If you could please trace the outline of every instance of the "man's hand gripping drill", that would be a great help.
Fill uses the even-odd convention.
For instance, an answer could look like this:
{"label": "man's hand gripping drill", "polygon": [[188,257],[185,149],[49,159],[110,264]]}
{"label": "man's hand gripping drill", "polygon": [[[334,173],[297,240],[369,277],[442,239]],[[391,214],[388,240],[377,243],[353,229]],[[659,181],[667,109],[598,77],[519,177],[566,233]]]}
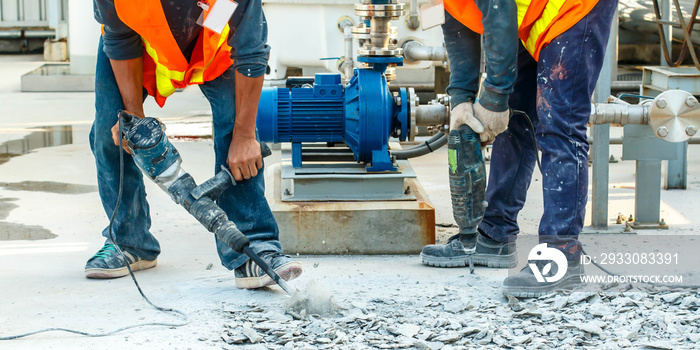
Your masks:
{"label": "man's hand gripping drill", "polygon": [[[212,178],[197,186],[194,180],[181,166],[182,160],[177,150],[169,141],[164,132],[165,126],[155,118],[139,118],[125,111],[120,111],[118,115],[120,134],[135,162],[142,172],[162,188],[176,203],[181,205],[201,223],[208,230],[238,253],[244,253],[248,256],[259,266],[287,293],[292,294],[292,288],[278,275],[250,248],[250,241],[228,218],[226,213],[214,202],[226,188],[237,183],[228,169],[222,166],[221,170]],[[265,143],[260,143],[262,156],[268,156],[272,153]]]}

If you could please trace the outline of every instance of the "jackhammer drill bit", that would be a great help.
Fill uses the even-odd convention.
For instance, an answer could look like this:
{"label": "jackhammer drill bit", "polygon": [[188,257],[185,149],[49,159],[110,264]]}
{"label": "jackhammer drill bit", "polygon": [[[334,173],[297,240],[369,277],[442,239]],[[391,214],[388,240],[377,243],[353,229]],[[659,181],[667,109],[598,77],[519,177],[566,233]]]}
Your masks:
{"label": "jackhammer drill bit", "polygon": [[[249,239],[229,220],[227,215],[215,202],[219,195],[230,186],[236,186],[236,182],[229,170],[224,165],[216,175],[198,186],[190,174],[181,168],[182,160],[178,151],[168,140],[164,132],[165,126],[155,118],[139,118],[124,111],[120,111],[118,115],[122,137],[126,142],[136,164],[143,173],[157,184],[178,204],[182,206],[202,224],[205,228],[238,253],[244,253],[260,267],[288,294],[293,294],[292,288],[264,261],[251,249]],[[263,158],[272,153],[265,143],[261,143],[261,150]]]}
{"label": "jackhammer drill bit", "polygon": [[488,204],[485,200],[486,180],[485,164],[482,155],[479,135],[468,126],[464,125],[457,130],[451,130],[448,135],[448,147],[449,179],[452,204],[454,218],[459,227],[459,237],[469,258],[470,274],[474,273],[473,255],[475,251],[477,238],[477,228],[484,216],[485,210]]}

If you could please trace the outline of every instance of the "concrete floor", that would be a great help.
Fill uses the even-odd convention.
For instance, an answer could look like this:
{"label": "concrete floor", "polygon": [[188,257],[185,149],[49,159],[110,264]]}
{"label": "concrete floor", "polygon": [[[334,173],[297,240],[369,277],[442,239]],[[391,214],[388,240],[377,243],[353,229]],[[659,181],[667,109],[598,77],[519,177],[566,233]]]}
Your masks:
{"label": "concrete floor", "polygon": [[[83,275],[84,262],[104,243],[99,233],[108,222],[97,195],[94,164],[87,140],[93,114],[94,95],[90,93],[20,93],[20,76],[42,64],[40,56],[0,56],[0,142],[21,138],[38,126],[71,125],[73,135],[72,144],[35,150],[0,163],[0,323],[0,337],[48,327],[65,327],[96,333],[140,322],[178,322],[178,318],[160,314],[143,302],[129,279],[102,281],[86,280]],[[89,338],[63,333],[49,333],[14,341],[0,341],[0,349],[69,348],[124,348],[209,348],[219,336],[224,322],[221,310],[255,300],[273,307],[281,307],[285,297],[278,288],[262,291],[241,291],[234,287],[233,274],[219,265],[212,238],[152,183],[146,183],[153,220],[152,232],[160,239],[163,251],[157,268],[136,274],[144,290],[155,304],[182,309],[192,317],[190,324],[182,328],[141,328],[105,338]],[[390,293],[381,287],[388,284],[392,292],[409,289],[414,282],[435,284],[436,289],[449,285],[466,272],[462,269],[437,270],[421,266],[418,256],[324,256],[299,256],[306,272],[296,284],[318,279],[344,295],[355,293],[352,288],[375,294]],[[685,191],[662,191],[662,216],[671,227],[668,231],[646,233],[693,234],[700,221],[697,214],[700,207],[700,148],[691,145],[689,149],[689,189]],[[208,104],[197,88],[189,88],[169,99],[165,109],[160,109],[149,99],[145,114],[159,117],[170,125],[169,134],[192,133],[192,122],[197,125],[195,133],[207,133]],[[436,209],[436,222],[441,226],[452,224],[446,169],[446,149],[441,149],[433,155],[416,159],[411,163]],[[618,212],[628,216],[634,212],[634,162],[622,161],[610,166],[610,209],[611,231],[621,232],[623,226],[613,224]],[[210,140],[175,143],[183,156],[184,166],[199,182],[210,177],[214,168]],[[536,173],[520,220],[523,233],[535,234],[542,209],[540,174]],[[497,290],[507,270],[476,269],[480,279],[472,283],[461,281],[459,285]],[[20,234],[33,234],[37,237],[56,235],[53,239],[16,240],[8,239]],[[438,226],[439,240],[443,241],[451,229]],[[611,146],[611,154],[620,159],[622,146]]]}

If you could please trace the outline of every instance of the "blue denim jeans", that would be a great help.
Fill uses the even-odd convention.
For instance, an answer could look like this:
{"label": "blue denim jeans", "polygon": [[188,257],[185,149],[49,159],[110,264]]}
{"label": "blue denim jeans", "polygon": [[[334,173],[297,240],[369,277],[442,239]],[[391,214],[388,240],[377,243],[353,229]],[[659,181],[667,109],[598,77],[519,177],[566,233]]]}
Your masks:
{"label": "blue denim jeans", "polygon": [[[617,5],[617,0],[600,0],[588,15],[541,50],[539,62],[535,61],[521,45],[518,55],[518,74],[513,92],[509,101],[511,108],[527,112],[535,126],[537,138],[542,156],[544,210],[539,227],[540,242],[558,247],[570,258],[577,258],[580,253],[580,244],[578,236],[584,224],[588,185],[588,145],[586,131],[591,109],[591,99],[604,59],[613,15]],[[495,138],[486,197],[489,204],[479,230],[494,239],[503,242],[512,241],[519,232],[517,217],[524,204],[536,161],[536,153],[529,125],[524,117],[515,114],[511,119],[507,130]]]}
{"label": "blue denim jeans", "polygon": [[[90,134],[90,145],[96,161],[99,194],[107,217],[111,216],[115,208],[119,187],[119,149],[112,141],[111,128],[117,121],[117,111],[125,108],[110,63],[103,50],[102,40],[100,40],[98,50],[95,85],[96,109],[95,119]],[[229,188],[221,194],[217,203],[228,215],[229,219],[250,239],[253,250],[258,253],[265,251],[282,251],[278,238],[278,227],[264,195],[264,168],[259,171],[257,176]],[[150,232],[151,219],[142,175],[129,154],[124,153],[124,163],[123,194],[113,225],[116,243],[128,251],[144,259],[153,260],[160,254],[160,247],[158,241]],[[218,78],[200,85],[200,88],[212,107],[214,133],[215,171],[226,165],[226,161],[235,119],[235,87],[234,70],[231,68]],[[216,238],[216,245],[223,266],[232,270],[248,261],[247,255],[237,253]],[[174,204],[164,210],[181,211],[182,215],[187,215],[184,209]],[[109,238],[108,227],[101,232],[104,237]],[[202,227],[202,238],[208,232]]]}

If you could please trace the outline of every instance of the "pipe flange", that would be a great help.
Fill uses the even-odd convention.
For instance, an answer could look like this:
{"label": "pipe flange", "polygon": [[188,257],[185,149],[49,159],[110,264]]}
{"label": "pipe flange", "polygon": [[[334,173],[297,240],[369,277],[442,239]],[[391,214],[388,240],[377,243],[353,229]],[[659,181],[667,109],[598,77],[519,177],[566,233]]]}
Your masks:
{"label": "pipe flange", "polygon": [[393,49],[386,49],[378,48],[368,49],[362,48],[358,50],[358,54],[362,56],[401,56],[403,53],[403,49],[399,48]]}
{"label": "pipe flange", "polygon": [[367,28],[367,30],[358,31],[358,33],[357,34],[353,33],[353,35],[368,36],[366,37],[371,39],[371,35],[373,34],[384,37],[394,40],[396,40],[398,36],[397,28],[392,26],[389,30],[388,32],[372,33],[370,28]]}
{"label": "pipe flange", "polygon": [[[372,38],[371,33],[371,28],[366,26],[364,23],[362,23],[352,28],[351,32],[356,39],[368,39],[368,40]],[[392,26],[390,28],[388,33],[382,33],[382,35],[387,35],[391,39],[396,39],[398,36],[398,32],[397,28]]]}
{"label": "pipe flange", "polygon": [[[369,33],[352,33],[353,37],[358,40],[364,40],[368,46],[371,45],[372,35]],[[392,33],[388,35],[387,35],[389,39],[389,45],[388,43],[387,47],[396,46],[394,43],[398,41],[396,39],[398,35],[396,33]]]}
{"label": "pipe flange", "polygon": [[409,141],[413,142],[418,131],[417,123],[416,119],[417,109],[420,103],[419,98],[415,92],[415,89],[411,87],[412,88],[408,88],[409,109],[410,113],[410,122],[408,136]]}
{"label": "pipe flange", "polygon": [[371,37],[370,38],[371,29],[363,23],[360,24],[358,24],[358,26],[353,27],[351,31],[355,38],[366,39],[370,39]]}
{"label": "pipe flange", "polygon": [[686,131],[691,130],[700,126],[700,106],[694,96],[688,92],[681,90],[670,90],[662,93],[657,96],[651,106],[649,114],[649,125],[654,134],[666,141],[673,142],[683,142],[688,140],[692,135]]}
{"label": "pipe flange", "polygon": [[398,3],[396,4],[379,4],[375,5],[371,4],[355,4],[355,11],[358,16],[363,17],[389,17],[393,19],[397,19],[405,14],[406,10],[405,8],[405,4]]}
{"label": "pipe flange", "polygon": [[395,20],[399,19],[402,15],[402,13],[384,12],[376,12],[372,11],[374,12],[368,12],[358,13],[358,17],[359,15],[362,20],[369,20],[372,18],[390,18],[391,20]]}

